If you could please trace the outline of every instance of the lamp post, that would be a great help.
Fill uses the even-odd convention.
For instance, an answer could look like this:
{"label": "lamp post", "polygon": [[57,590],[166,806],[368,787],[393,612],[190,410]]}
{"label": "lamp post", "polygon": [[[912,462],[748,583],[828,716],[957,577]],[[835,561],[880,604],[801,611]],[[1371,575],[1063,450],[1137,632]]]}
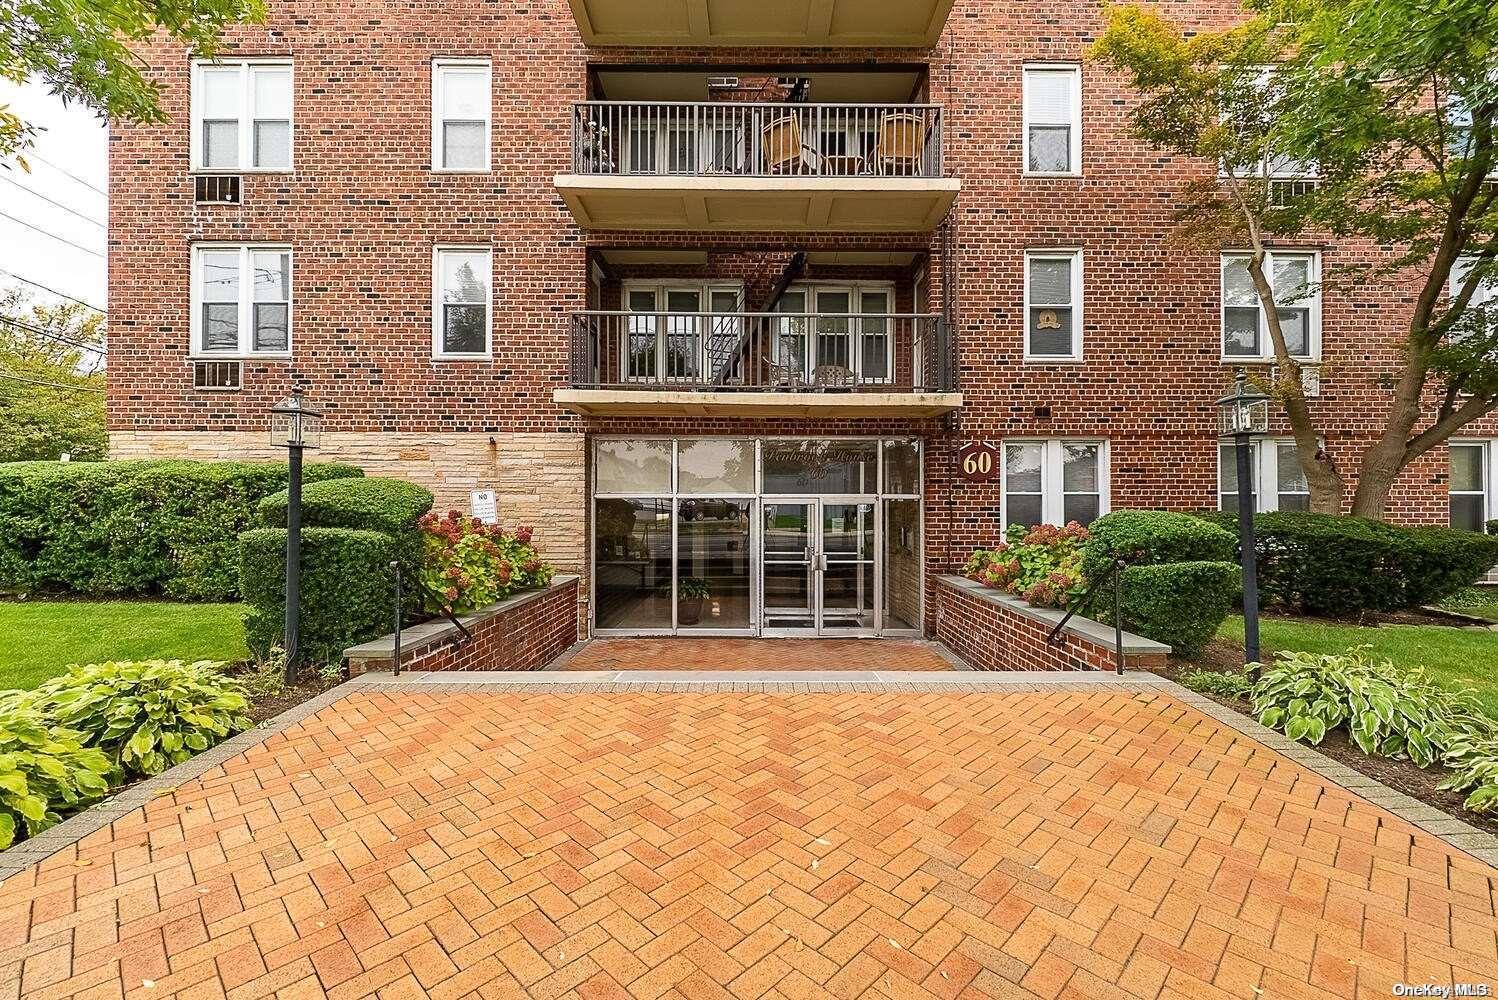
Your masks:
{"label": "lamp post", "polygon": [[302,463],[304,448],[319,448],[322,428],[322,413],[307,406],[301,388],[294,387],[290,396],[271,408],[271,439],[273,445],[287,448],[289,460],[284,635],[283,639],[286,656],[285,679],[288,684],[295,682],[299,624],[299,581],[301,538],[301,509]]}
{"label": "lamp post", "polygon": [[1235,444],[1244,610],[1244,664],[1260,662],[1258,597],[1256,574],[1256,542],[1254,524],[1254,479],[1252,465],[1252,441],[1268,434],[1269,397],[1248,387],[1244,372],[1240,369],[1236,375],[1234,391],[1218,401],[1220,439],[1233,439]]}

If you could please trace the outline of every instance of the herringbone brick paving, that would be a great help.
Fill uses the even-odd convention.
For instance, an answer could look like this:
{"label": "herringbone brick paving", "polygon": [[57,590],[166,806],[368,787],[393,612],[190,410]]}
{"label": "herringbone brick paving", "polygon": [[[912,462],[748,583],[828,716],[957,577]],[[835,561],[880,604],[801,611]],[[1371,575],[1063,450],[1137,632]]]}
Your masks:
{"label": "herringbone brick paving", "polygon": [[953,662],[944,657],[934,644],[916,639],[772,639],[714,637],[692,638],[631,638],[625,639],[593,639],[564,661],[561,669],[582,671],[679,669],[741,671],[810,670],[850,670],[944,671],[953,669]]}
{"label": "herringbone brick paving", "polygon": [[0,997],[322,997],[871,997],[1389,997],[1394,982],[1491,982],[1498,967],[1494,870],[1161,693],[1087,692],[1047,694],[534,694],[356,693],[0,886]]}

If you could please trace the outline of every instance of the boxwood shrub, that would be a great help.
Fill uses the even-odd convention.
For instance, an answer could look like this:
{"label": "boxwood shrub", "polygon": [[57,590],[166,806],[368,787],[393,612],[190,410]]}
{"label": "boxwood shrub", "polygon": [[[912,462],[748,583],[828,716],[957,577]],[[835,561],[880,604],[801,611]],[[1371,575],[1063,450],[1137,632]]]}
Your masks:
{"label": "boxwood shrub", "polygon": [[[312,527],[302,530],[301,603],[299,658],[304,662],[337,662],[346,647],[393,630],[393,583],[388,563],[397,559],[415,564],[410,534],[399,536],[361,529]],[[247,643],[252,651],[262,656],[281,642],[285,609],[285,551],[287,532],[284,528],[260,528],[240,534],[240,587],[249,609],[245,621]]]}
{"label": "boxwood shrub", "polygon": [[[380,531],[394,534],[414,529],[420,516],[433,509],[433,493],[420,486],[400,479],[369,477],[316,482],[304,486],[302,497],[302,522],[304,526],[352,528]],[[260,500],[257,511],[259,523],[267,527],[286,527],[288,492],[284,489]]]}
{"label": "boxwood shrub", "polygon": [[[286,463],[204,462],[181,460],[146,460],[90,463],[35,462],[0,464],[0,593],[69,593],[83,595],[159,595],[198,600],[226,600],[238,596],[237,534],[254,523],[256,503],[286,486]],[[305,477],[312,482],[363,476],[358,467],[316,463],[306,466]]]}
{"label": "boxwood shrub", "polygon": [[[1241,570],[1234,564],[1215,560],[1129,566],[1123,573],[1120,607],[1125,630],[1170,645],[1176,656],[1194,656],[1213,637],[1241,594]],[[1095,601],[1096,618],[1108,624],[1113,622],[1111,594],[1104,592]]]}
{"label": "boxwood shrub", "polygon": [[1184,513],[1154,510],[1117,510],[1098,519],[1090,526],[1091,537],[1083,548],[1082,569],[1086,579],[1097,579],[1114,559],[1122,558],[1132,565],[1190,562],[1229,562],[1235,558],[1236,536],[1211,523]]}
{"label": "boxwood shrub", "polygon": [[[1296,512],[1272,512],[1255,515],[1260,597],[1264,605],[1316,615],[1339,616],[1368,611],[1392,611],[1435,602],[1475,582],[1498,562],[1498,536],[1435,526],[1407,527],[1356,517]],[[1212,513],[1203,516],[1236,534],[1236,515]]]}

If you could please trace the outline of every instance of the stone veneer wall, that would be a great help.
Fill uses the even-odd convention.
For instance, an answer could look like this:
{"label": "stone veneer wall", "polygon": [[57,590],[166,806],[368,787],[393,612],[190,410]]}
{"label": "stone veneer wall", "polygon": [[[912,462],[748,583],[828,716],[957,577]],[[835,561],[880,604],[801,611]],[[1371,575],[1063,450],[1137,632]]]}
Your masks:
{"label": "stone veneer wall", "polygon": [[[1049,646],[1045,638],[1064,614],[1058,610],[1034,608],[1024,602],[958,576],[940,576],[935,580],[937,637],[974,668],[985,670],[1115,670],[1114,628],[1074,616],[1063,633],[1064,641],[1061,646]],[[1127,632],[1123,636],[1126,669],[1156,670],[1163,668],[1171,647]]]}
{"label": "stone veneer wall", "polygon": [[[459,619],[474,637],[470,643],[454,648],[451,640],[462,637],[457,628],[443,618],[402,629],[401,669],[416,671],[487,670],[526,671],[543,669],[579,639],[576,606],[579,578],[573,575],[557,576],[545,590],[523,593]],[[344,651],[351,677],[373,670],[391,671],[394,659],[394,633]]]}

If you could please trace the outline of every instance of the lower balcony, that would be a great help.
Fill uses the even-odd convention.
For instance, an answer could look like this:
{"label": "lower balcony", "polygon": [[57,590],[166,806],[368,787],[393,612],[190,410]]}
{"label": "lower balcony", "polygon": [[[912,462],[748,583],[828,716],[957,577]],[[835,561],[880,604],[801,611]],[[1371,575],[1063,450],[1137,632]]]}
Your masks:
{"label": "lower balcony", "polygon": [[570,387],[554,390],[554,401],[575,412],[590,416],[726,415],[752,417],[934,417],[957,409],[963,401],[954,384],[948,326],[938,314],[856,313],[660,313],[589,311],[572,316]]}

